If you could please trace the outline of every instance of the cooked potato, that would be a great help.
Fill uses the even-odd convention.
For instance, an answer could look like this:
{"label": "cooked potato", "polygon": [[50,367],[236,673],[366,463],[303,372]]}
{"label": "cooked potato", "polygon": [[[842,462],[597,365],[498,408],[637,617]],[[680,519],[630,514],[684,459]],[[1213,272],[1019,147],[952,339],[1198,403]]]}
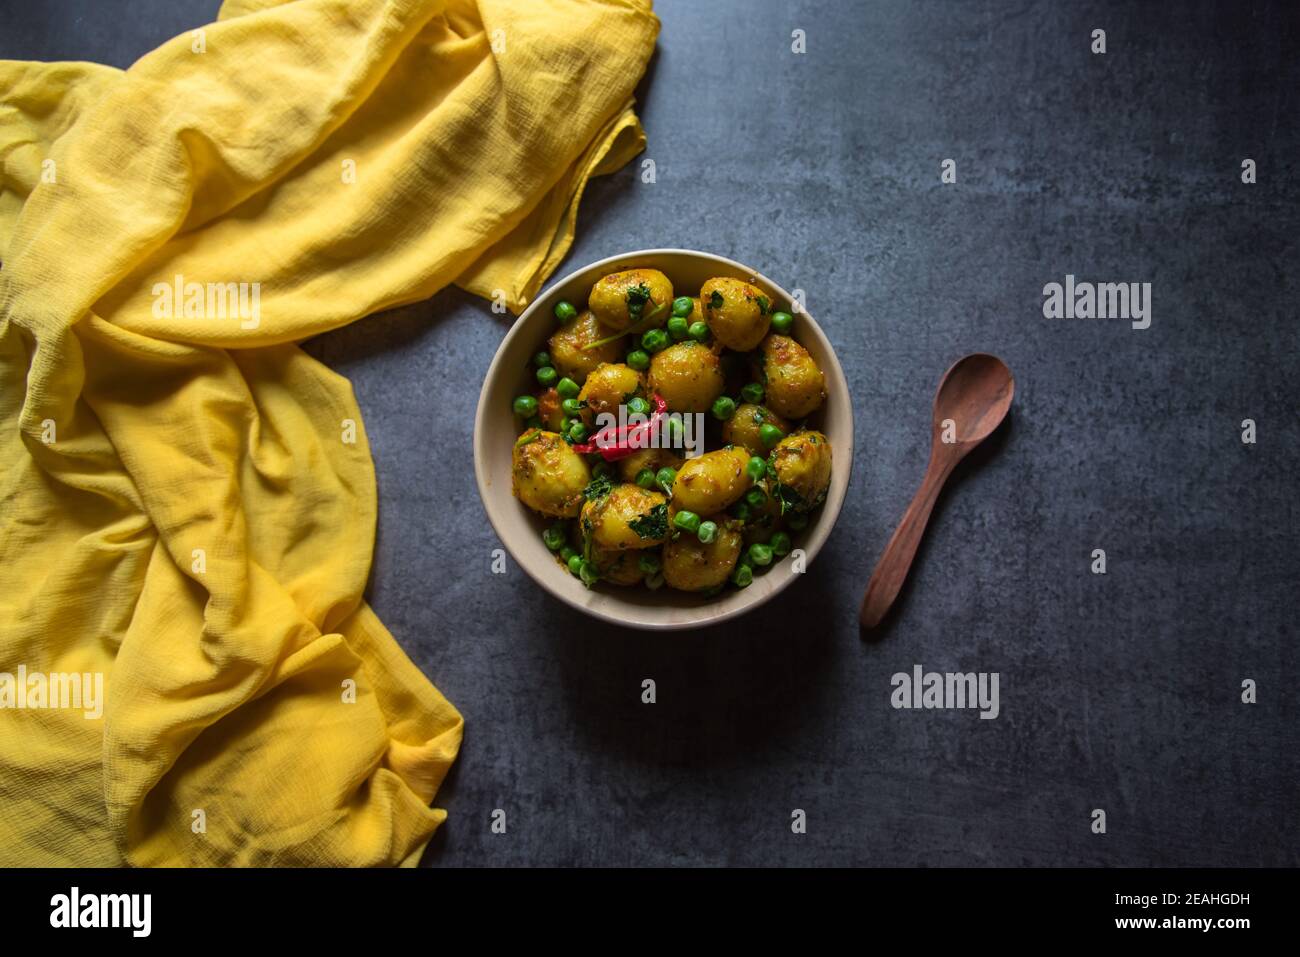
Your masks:
{"label": "cooked potato", "polygon": [[645,577],[638,564],[641,552],[630,550],[615,550],[593,549],[592,559],[602,580],[621,585],[636,585]]}
{"label": "cooked potato", "polygon": [[821,405],[825,397],[824,376],[806,349],[790,337],[774,333],[764,339],[759,348],[759,371],[766,390],[766,403],[771,410],[784,417],[796,420],[807,416]]}
{"label": "cooked potato", "polygon": [[665,467],[670,467],[676,470],[680,468],[684,460],[681,454],[671,449],[663,448],[646,448],[634,452],[619,461],[618,465],[620,477],[627,482],[633,482],[642,469],[649,468],[656,472]]}
{"label": "cooked potato", "polygon": [[721,511],[741,497],[752,484],[746,470],[750,455],[744,448],[730,447],[712,451],[686,461],[678,471],[672,490],[673,511],[685,509],[703,515]]}
{"label": "cooked potato", "polygon": [[723,391],[725,383],[720,361],[717,355],[706,346],[691,340],[672,345],[655,354],[651,361],[648,380],[650,392],[659,394],[665,401],[670,412],[705,412]]}
{"label": "cooked potato", "polygon": [[618,332],[601,325],[590,310],[583,312],[572,322],[562,326],[553,334],[548,342],[548,350],[554,365],[560,375],[568,377],[581,384],[601,363],[617,363],[623,356],[623,343],[620,338],[588,350],[583,348]]}
{"label": "cooked potato", "polygon": [[768,298],[756,287],[741,280],[722,277],[707,280],[701,289],[700,298],[707,321],[714,338],[724,346],[740,352],[750,351],[757,346],[769,330],[771,306]]}
{"label": "cooked potato", "polygon": [[619,406],[634,395],[644,392],[644,380],[639,372],[622,363],[605,363],[590,372],[578,396],[579,400],[587,404],[581,415],[589,426],[596,421],[596,416],[607,413],[617,417]]}
{"label": "cooked potato", "polygon": [[590,480],[590,471],[585,460],[557,433],[541,430],[528,430],[517,440],[512,456],[512,485],[514,493],[526,506],[546,516],[570,519],[578,515],[583,503],[583,491]]}
{"label": "cooked potato", "polygon": [[[674,297],[672,283],[661,271],[652,269],[633,269],[607,275],[596,282],[591,290],[588,305],[599,321],[614,331],[627,330],[635,324],[640,332],[664,324],[671,313],[671,304]],[[643,319],[650,317],[658,306],[663,306],[654,318],[641,325]]]}
{"label": "cooked potato", "polygon": [[609,493],[587,501],[581,510],[583,528],[597,547],[608,550],[641,549],[661,544],[667,536],[667,506],[665,497],[661,492],[642,489],[634,484],[622,484],[613,487]]}
{"label": "cooked potato", "polygon": [[551,387],[544,390],[536,396],[538,403],[538,415],[543,427],[551,431],[560,432],[565,416],[561,404],[561,399],[555,388]]}
{"label": "cooked potato", "polygon": [[787,435],[790,430],[790,423],[763,406],[743,402],[736,409],[732,417],[724,422],[722,428],[722,438],[725,443],[743,447],[752,455],[766,457],[769,450],[763,443],[760,436],[760,427],[764,424],[774,425]]}
{"label": "cooked potato", "polygon": [[771,459],[787,508],[796,511],[808,511],[818,506],[824,501],[831,477],[832,449],[824,434],[816,431],[802,431],[786,437],[773,448]]}
{"label": "cooked potato", "polygon": [[713,542],[703,545],[695,535],[682,534],[664,546],[662,558],[664,579],[670,587],[685,591],[701,591],[723,584],[734,569],[742,548],[742,536],[722,514],[709,518],[718,524],[718,532]]}

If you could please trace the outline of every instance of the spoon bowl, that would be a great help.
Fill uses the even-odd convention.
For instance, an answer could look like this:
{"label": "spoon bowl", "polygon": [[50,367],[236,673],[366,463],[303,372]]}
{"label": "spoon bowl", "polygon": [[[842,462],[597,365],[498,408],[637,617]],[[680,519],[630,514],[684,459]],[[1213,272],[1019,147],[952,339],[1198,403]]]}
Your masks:
{"label": "spoon bowl", "polygon": [[1005,363],[998,357],[982,353],[975,353],[958,360],[945,374],[936,392],[933,416],[936,429],[941,435],[946,421],[953,422],[956,443],[973,447],[989,436],[1005,418],[1014,396],[1014,378]]}

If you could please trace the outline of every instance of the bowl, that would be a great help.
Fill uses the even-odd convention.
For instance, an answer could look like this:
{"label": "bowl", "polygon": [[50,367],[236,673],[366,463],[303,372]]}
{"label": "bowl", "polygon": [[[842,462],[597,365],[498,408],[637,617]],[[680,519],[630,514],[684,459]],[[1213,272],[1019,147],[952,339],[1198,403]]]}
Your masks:
{"label": "bowl", "polygon": [[790,293],[750,267],[717,255],[685,249],[649,249],[612,256],[575,271],[549,287],[518,318],[501,343],[484,379],[476,412],[473,451],[478,490],[492,527],[512,558],[542,589],[569,605],[603,622],[647,630],[676,630],[696,628],[728,621],[764,605],[791,584],[798,574],[789,555],[755,578],[744,589],[729,588],[710,598],[666,588],[624,587],[599,583],[591,590],[560,564],[544,544],[540,533],[551,521],[531,512],[513,496],[511,487],[512,447],[520,428],[511,408],[513,397],[537,389],[529,364],[557,327],[552,308],[563,299],[583,308],[594,282],[608,273],[639,267],[659,269],[672,280],[676,294],[696,294],[707,278],[722,276],[742,279],[762,289],[776,308],[796,313],[792,336],[806,348],[825,375],[827,399],[809,420],[825,433],[833,448],[831,484],[824,504],[812,514],[807,528],[793,536],[795,548],[803,550],[808,571],[837,520],[849,483],[853,453],[853,418],[847,383],[829,340],[807,311],[794,312]]}

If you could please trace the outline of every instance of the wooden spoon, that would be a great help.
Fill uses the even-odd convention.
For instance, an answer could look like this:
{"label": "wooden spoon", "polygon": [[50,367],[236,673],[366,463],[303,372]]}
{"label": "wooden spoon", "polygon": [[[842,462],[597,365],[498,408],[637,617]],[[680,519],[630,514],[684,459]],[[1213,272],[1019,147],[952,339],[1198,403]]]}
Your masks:
{"label": "wooden spoon", "polygon": [[933,409],[932,442],[929,464],[922,482],[877,565],[865,592],[860,612],[860,626],[863,631],[876,628],[894,602],[909,571],[938,495],[957,464],[996,429],[1008,413],[1014,393],[1014,379],[1003,361],[992,355],[975,353],[958,360],[945,374],[936,393]]}

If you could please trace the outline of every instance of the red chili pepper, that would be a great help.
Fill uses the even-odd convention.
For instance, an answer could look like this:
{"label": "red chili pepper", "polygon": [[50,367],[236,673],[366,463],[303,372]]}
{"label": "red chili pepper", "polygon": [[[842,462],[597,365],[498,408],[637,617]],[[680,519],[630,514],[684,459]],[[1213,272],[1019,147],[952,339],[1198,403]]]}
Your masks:
{"label": "red chili pepper", "polygon": [[[603,429],[586,442],[572,445],[572,450],[581,453],[599,452],[605,461],[616,461],[644,448],[650,447],[649,438],[657,428],[667,409],[665,400],[656,393],[653,397],[654,410],[647,421],[636,425],[615,426],[611,425]],[[638,437],[635,446],[631,441],[634,436]]]}

